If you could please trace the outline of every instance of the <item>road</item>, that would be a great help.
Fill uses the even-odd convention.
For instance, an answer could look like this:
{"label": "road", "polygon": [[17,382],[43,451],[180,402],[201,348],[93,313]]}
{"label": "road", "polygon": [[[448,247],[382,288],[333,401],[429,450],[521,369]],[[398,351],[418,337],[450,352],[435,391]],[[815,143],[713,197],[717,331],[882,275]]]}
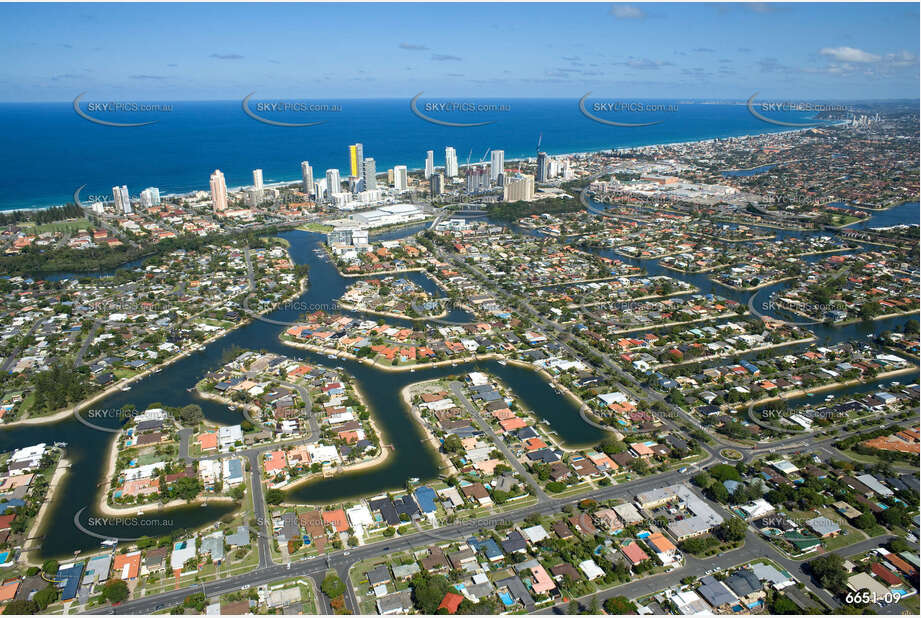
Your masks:
{"label": "road", "polygon": [[[207,595],[216,595],[240,589],[243,585],[256,586],[283,578],[305,575],[321,581],[328,567],[345,574],[356,562],[398,551],[402,551],[451,538],[463,538],[486,527],[494,527],[499,516],[510,522],[515,522],[536,514],[545,515],[561,512],[565,505],[574,505],[587,496],[581,496],[562,499],[552,499],[485,519],[476,519],[442,527],[434,531],[425,531],[336,552],[324,556],[291,562],[290,566],[268,562],[264,565],[260,554],[260,567],[249,573],[205,584]],[[686,480],[686,476],[675,471],[651,477],[647,477],[599,489],[590,496],[596,500],[621,499],[630,499],[637,493],[669,485]],[[201,590],[201,585],[197,584],[176,590],[126,602],[117,608],[119,614],[142,614],[154,612],[159,605],[170,606],[179,603],[187,596]],[[93,614],[113,613],[112,608],[102,608],[86,613]],[[268,537],[263,537],[264,531],[259,534],[267,549]],[[261,483],[257,483],[258,491],[261,499]],[[354,603],[354,597],[348,601]]]}
{"label": "road", "polygon": [[[421,532],[281,565],[260,560],[260,567],[249,573],[205,584],[206,595],[215,596],[247,587],[257,586],[290,577],[305,576],[313,578],[318,588],[327,571],[333,569],[346,583],[351,568],[358,562],[388,554],[415,549],[431,543],[453,538],[460,539],[480,531],[486,526],[495,527],[497,517],[504,517],[510,522],[516,522],[535,514],[548,515],[562,512],[564,506],[574,504],[585,499],[585,495],[566,499],[551,499],[484,520],[479,519],[443,527],[433,531]],[[635,598],[678,584],[683,577],[700,576],[708,570],[727,568],[767,557],[787,570],[832,607],[838,607],[837,600],[812,582],[803,561],[795,560],[783,556],[750,528],[744,546],[712,558],[700,559],[688,557],[684,566],[672,572],[638,580],[597,593],[599,601],[619,595]],[[675,471],[599,489],[590,496],[599,501],[613,499],[631,499],[638,493],[684,481],[686,476]],[[144,614],[181,603],[184,598],[201,590],[201,585],[193,585],[177,590],[126,602],[117,608],[119,614]],[[858,554],[878,546],[895,537],[887,535],[862,541],[837,552],[847,556]],[[359,606],[349,583],[347,604],[354,613]],[[562,613],[562,606],[541,609],[537,613]],[[112,608],[102,608],[86,613],[95,614],[114,613]],[[320,594],[319,605],[329,611],[328,600]],[[592,595],[580,600],[585,604],[589,604]]]}
{"label": "road", "polygon": [[101,319],[96,319],[92,325],[74,359],[74,367],[78,367],[84,364],[83,359],[88,349],[92,343],[97,333],[103,322]]}
{"label": "road", "polygon": [[449,386],[453,394],[463,405],[480,430],[484,432],[500,450],[515,470],[529,486],[533,495],[537,496],[539,503],[546,503],[551,500],[536,481],[512,452],[501,438],[496,434],[492,428],[481,416],[476,408],[463,391],[463,385],[456,381],[452,381]]}
{"label": "road", "polygon": [[[7,373],[12,369],[23,350],[24,346],[18,348],[7,357],[0,366],[0,371]],[[23,338],[27,338],[34,334],[37,329],[47,321],[42,318],[37,318]]]}
{"label": "road", "polygon": [[[673,471],[597,489],[589,495],[555,499],[546,495],[504,443],[495,433],[460,389],[460,383],[453,382],[450,389],[465,406],[478,426],[488,435],[532,488],[538,499],[537,503],[498,515],[444,526],[434,531],[422,531],[312,558],[277,565],[271,561],[269,531],[259,464],[262,447],[240,451],[250,462],[255,513],[259,526],[258,537],[259,567],[246,574],[126,602],[116,608],[119,614],[142,614],[178,604],[187,596],[201,590],[212,596],[296,576],[311,577],[319,585],[328,570],[335,570],[347,585],[346,606],[357,614],[358,603],[349,580],[349,571],[357,562],[446,540],[463,538],[484,528],[494,528],[499,516],[512,524],[533,515],[551,515],[588,497],[601,501],[613,499],[631,500],[637,493],[688,481],[688,475]],[[787,569],[831,606],[836,607],[836,600],[812,582],[804,570],[804,563],[784,557],[764,539],[749,528],[744,547],[704,560],[689,557],[684,567],[670,573],[634,581],[598,594],[599,600],[621,594],[632,598],[663,589],[689,575],[700,575],[708,569],[729,567],[756,559],[768,557]],[[604,363],[603,373],[635,396],[661,402],[673,414],[659,418],[667,427],[682,431],[671,419],[679,417],[699,428],[701,424],[683,410],[668,403],[662,395],[642,385],[607,355],[599,354]],[[569,345],[573,337],[556,323],[545,318],[525,301],[512,298],[515,306],[521,306],[550,332],[556,333],[559,343],[578,359],[581,355]],[[436,254],[465,270],[474,272],[475,276],[500,295],[508,297],[509,293],[489,285],[489,278],[475,265],[468,265],[454,256],[445,256],[436,246]],[[751,450],[756,453],[796,448],[805,438],[798,436]],[[707,454],[696,466],[719,459],[718,447],[702,445]],[[845,550],[857,552],[877,546],[882,539],[868,539]],[[821,448],[842,436],[811,442],[811,448]],[[248,249],[246,255],[251,289],[256,287]],[[744,451],[746,447],[714,436],[717,442]],[[329,600],[321,594],[317,604],[330,614]],[[319,435],[315,419],[311,419],[312,439]],[[102,608],[89,613],[115,613],[111,608]],[[560,608],[550,608],[539,613],[555,613]]]}

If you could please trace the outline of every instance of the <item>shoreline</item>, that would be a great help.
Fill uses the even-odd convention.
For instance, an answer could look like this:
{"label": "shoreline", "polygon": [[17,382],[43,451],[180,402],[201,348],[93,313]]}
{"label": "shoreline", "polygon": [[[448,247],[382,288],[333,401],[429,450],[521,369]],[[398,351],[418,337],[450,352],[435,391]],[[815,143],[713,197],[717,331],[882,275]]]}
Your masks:
{"label": "shoreline", "polygon": [[768,350],[773,350],[785,347],[819,341],[815,335],[810,337],[773,344],[763,346],[759,346],[745,350],[737,350],[728,355],[724,354],[716,354],[692,359],[678,363],[671,364],[659,363],[650,366],[649,368],[657,371],[664,368],[668,368],[679,367],[699,362],[705,362],[710,360],[725,359],[757,352]]}
{"label": "shoreline", "polygon": [[410,365],[385,365],[366,357],[362,359],[351,353],[332,348],[325,348],[311,344],[303,343],[279,338],[283,345],[304,349],[318,354],[331,355],[362,363],[384,371],[395,372],[403,372],[442,366],[488,360],[507,360],[506,356],[496,353],[477,354],[452,360],[437,361],[429,363],[418,363]]}
{"label": "shoreline", "polygon": [[[72,406],[47,415],[16,420],[8,423],[0,423],[0,429],[22,425],[31,425],[55,423],[72,415],[76,416],[82,409],[121,390],[124,386],[129,386],[187,357],[196,352],[202,351],[213,342],[250,324],[255,320],[269,312],[275,309],[267,308],[260,312],[245,311],[249,318],[233,327],[224,329],[199,342],[194,343],[191,347],[170,358],[139,373],[116,382],[107,388]],[[300,290],[281,302],[287,302],[302,295],[306,289],[305,284],[308,277],[302,277],[300,281]],[[289,253],[288,258],[293,263]]]}
{"label": "shoreline", "polygon": [[[21,557],[24,564],[32,566],[39,566],[41,562],[33,562],[33,554],[37,554],[41,550],[40,535],[45,526],[50,511],[51,505],[56,499],[56,490],[71,467],[70,461],[62,455],[49,482],[49,490],[35,517],[32,525],[26,534],[26,540],[23,544],[23,549]],[[38,542],[31,547],[26,548],[31,538]]]}
{"label": "shoreline", "polygon": [[407,315],[398,314],[391,312],[358,308],[357,306],[337,300],[338,306],[344,310],[359,313],[365,313],[398,319],[413,321],[421,321],[445,318],[449,313],[445,308],[440,314],[428,316],[411,317]]}
{"label": "shoreline", "polygon": [[417,423],[438,457],[442,464],[441,469],[453,470],[454,467],[446,453],[442,452],[440,444],[434,434],[430,431],[420,413],[412,403],[412,396],[416,393],[409,393],[413,389],[421,389],[430,384],[440,383],[443,378],[434,378],[418,382],[412,383],[406,386],[400,391],[400,395],[411,415]]}
{"label": "shoreline", "polygon": [[[584,414],[594,415],[590,407],[586,404],[566,386],[560,383],[545,369],[524,361],[509,359],[507,362],[518,367],[534,371],[541,377],[548,381],[551,386],[556,388],[560,394],[570,399],[578,407],[580,418],[585,421]],[[527,408],[528,415],[533,417],[537,423],[545,423],[549,429],[545,430],[549,434],[553,435],[557,448],[568,453],[576,452],[587,447],[583,446],[574,447],[567,444],[552,427],[549,422],[533,410]],[[600,425],[601,419],[591,421]],[[512,393],[508,386],[503,383],[504,386]]]}
{"label": "shoreline", "polygon": [[768,281],[753,287],[742,288],[725,283],[719,280],[708,277],[709,280],[713,283],[721,286],[741,293],[757,291],[766,287],[768,287],[787,281],[797,279],[799,276],[790,276],[785,278],[770,280]]}
{"label": "shoreline", "polygon": [[[725,135],[699,138],[656,141],[644,144],[614,148],[591,148],[584,150],[561,152],[553,152],[552,148],[547,148],[547,154],[554,157],[586,155],[608,153],[626,153],[645,149],[672,146],[683,146],[716,142],[727,138],[738,139],[751,139],[771,135],[802,133],[813,128],[784,128],[776,130],[763,126],[763,131],[752,131],[748,129],[740,135]],[[161,193],[161,199],[187,198],[200,191],[206,191],[206,185],[196,185],[196,187],[185,191],[177,190]],[[300,185],[303,181],[301,175],[293,172],[290,179],[285,178],[271,182],[265,182],[264,186],[270,188],[287,187],[293,185]],[[0,214],[9,212],[45,210],[67,205],[67,202],[1,209]],[[519,155],[505,159],[506,163],[528,162],[535,157],[528,155]],[[228,193],[241,191],[251,185],[241,185],[236,187],[228,187]],[[423,167],[407,168],[407,173],[420,172],[424,171]],[[380,163],[381,167],[401,164],[399,163],[388,164],[383,158]],[[877,209],[871,209],[875,211],[887,210],[895,205]],[[458,169],[465,169],[469,165],[459,164]],[[444,166],[439,166],[434,169],[444,171]],[[691,105],[706,105],[704,102]]]}
{"label": "shoreline", "polygon": [[806,396],[811,393],[815,393],[862,384],[870,384],[877,381],[909,373],[916,373],[918,369],[917,365],[878,374],[870,380],[854,379],[843,382],[834,382],[805,389],[796,389],[770,397],[742,404],[724,404],[720,408],[727,409],[741,410],[749,407],[754,408],[778,401],[786,401]]}
{"label": "shoreline", "polygon": [[[608,148],[581,150],[570,152],[551,152],[552,148],[547,150],[547,154],[556,157],[574,156],[592,154],[624,152],[646,148],[655,148],[663,146],[684,146],[718,141],[730,137],[734,139],[747,139],[784,133],[799,133],[813,127],[803,128],[772,130],[764,126],[764,132],[746,133],[739,135],[725,135],[718,137],[704,137],[697,139],[691,139],[655,142],[617,148]],[[263,186],[270,188],[284,187],[303,184],[303,178],[298,174],[293,173],[291,178],[264,183]],[[160,199],[181,198],[187,198],[200,191],[206,191],[206,185],[197,185],[197,188],[186,191],[162,192]],[[45,204],[37,206],[0,209],[0,214],[10,212],[47,210],[53,208],[68,205],[66,203]],[[516,163],[520,161],[530,161],[533,157],[526,155],[521,155],[514,158],[505,159],[506,163]],[[241,191],[251,185],[242,185],[227,188],[228,193]],[[407,168],[407,173],[425,171],[422,167]],[[457,169],[466,169],[468,165],[460,164]],[[444,166],[439,166],[434,169],[444,171]],[[390,165],[382,159],[381,166]],[[220,101],[207,101],[214,104]],[[370,99],[355,99],[365,101]],[[70,100],[61,103],[71,103]]]}
{"label": "shoreline", "polygon": [[[108,491],[115,476],[115,468],[119,451],[117,447],[118,441],[117,435],[110,446],[103,480],[100,487],[101,491],[97,493],[95,508],[96,512],[104,515],[116,517],[141,511],[149,509],[158,513],[181,506],[191,506],[211,501],[220,502],[235,502],[230,496],[200,496],[190,501],[175,499],[165,503],[159,501],[120,506],[116,506],[108,504]],[[178,456],[182,458],[182,452]]]}
{"label": "shoreline", "polygon": [[[328,475],[321,473],[317,475],[311,474],[278,488],[287,491],[319,479],[334,478],[344,473],[348,473],[381,466],[389,459],[393,449],[385,443],[386,435],[379,427],[375,421],[365,398],[357,384],[352,384],[353,390],[357,398],[369,413],[367,421],[377,436],[380,444],[379,453],[369,460],[361,461],[341,466],[336,466],[332,474]],[[305,503],[290,502],[286,499],[280,506],[292,507],[313,506],[322,509],[329,505],[322,506]],[[266,482],[260,471],[260,482]]]}
{"label": "shoreline", "polygon": [[661,295],[656,294],[633,298],[625,299],[610,299],[581,304],[571,304],[567,305],[567,309],[572,309],[589,308],[610,303],[626,303],[650,300],[655,299],[665,299],[677,296],[693,294],[700,291],[698,287],[693,285],[693,289],[689,290],[673,292],[669,294]]}
{"label": "shoreline", "polygon": [[750,310],[739,314],[733,311],[715,316],[700,318],[694,320],[684,321],[676,321],[659,324],[650,324],[627,328],[609,332],[610,335],[616,335],[649,329],[650,330],[678,325],[698,323],[732,318],[736,317],[740,318],[751,314]]}

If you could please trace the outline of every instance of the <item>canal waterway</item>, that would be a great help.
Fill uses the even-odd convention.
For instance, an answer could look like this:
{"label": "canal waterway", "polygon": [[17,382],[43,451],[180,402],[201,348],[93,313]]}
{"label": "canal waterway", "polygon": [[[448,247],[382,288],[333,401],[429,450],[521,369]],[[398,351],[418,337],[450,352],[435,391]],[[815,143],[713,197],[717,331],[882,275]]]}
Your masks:
{"label": "canal waterway", "polygon": [[[410,478],[417,477],[424,482],[439,477],[439,461],[400,397],[400,390],[410,383],[440,377],[460,376],[471,370],[489,371],[504,381],[527,408],[532,409],[567,446],[584,446],[601,440],[602,431],[584,422],[571,401],[555,392],[535,371],[491,361],[460,363],[455,367],[419,368],[413,372],[389,372],[345,359],[334,360],[282,344],[278,338],[283,327],[266,321],[255,320],[139,382],[128,391],[120,391],[93,405],[92,409],[116,410],[131,405],[143,410],[153,404],[180,406],[192,403],[200,405],[208,421],[224,424],[239,423],[241,415],[212,401],[199,398],[190,389],[208,372],[220,367],[229,351],[236,348],[262,350],[299,358],[313,364],[341,366],[353,376],[365,396],[391,454],[387,461],[377,467],[313,481],[291,490],[287,498],[294,503],[323,504],[404,487]],[[92,429],[72,418],[54,424],[17,426],[0,429],[0,452],[41,442],[67,442],[66,456],[72,467],[57,491],[41,540],[41,555],[58,557],[98,547],[99,541],[82,533],[73,524],[74,515],[83,508],[82,523],[94,515],[98,494],[103,491],[104,467],[114,434]],[[289,307],[278,309],[265,316],[272,321],[293,323],[309,308],[336,311],[336,301],[355,279],[342,277],[321,251],[324,235],[296,230],[281,234],[289,243],[293,261],[310,266],[309,288]],[[192,529],[212,523],[236,507],[225,503],[212,503],[207,506],[170,509],[158,514],[152,507],[143,507],[144,515],[122,524],[94,525],[93,532],[125,538],[162,535],[178,529]],[[651,275],[666,275],[692,283],[704,293],[715,293],[747,304],[752,293],[735,291],[712,283],[705,274],[683,274],[662,268],[656,260],[632,260],[606,250],[595,250],[598,254],[640,265]],[[823,344],[863,338],[879,331],[901,329],[911,316],[831,328],[821,324],[809,326]],[[866,225],[888,225],[917,222],[918,203],[911,203],[875,214]],[[395,274],[411,279],[438,297],[444,295],[424,272]],[[421,225],[385,232],[374,239],[396,239],[414,234],[425,227]],[[467,321],[473,316],[454,308],[446,320]],[[783,283],[760,290],[755,300],[768,299],[772,291],[789,284]],[[808,235],[812,232],[778,232],[778,237]],[[116,426],[115,418],[94,422]],[[409,323],[387,317],[390,323]],[[767,309],[765,314],[782,317]],[[518,230],[539,236],[540,232]]]}

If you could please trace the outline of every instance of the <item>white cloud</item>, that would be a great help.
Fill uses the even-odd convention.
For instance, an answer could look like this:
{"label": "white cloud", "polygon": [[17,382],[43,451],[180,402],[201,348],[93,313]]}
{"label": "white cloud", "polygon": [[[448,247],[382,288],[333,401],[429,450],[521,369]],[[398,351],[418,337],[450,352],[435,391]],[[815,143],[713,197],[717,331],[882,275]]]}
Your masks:
{"label": "white cloud", "polygon": [[880,56],[852,47],[843,46],[834,48],[822,48],[819,53],[823,55],[828,56],[839,62],[869,63],[878,62],[881,58]]}
{"label": "white cloud", "polygon": [[624,4],[616,4],[612,6],[610,13],[617,19],[641,19],[647,16],[646,14],[641,8],[634,5]]}

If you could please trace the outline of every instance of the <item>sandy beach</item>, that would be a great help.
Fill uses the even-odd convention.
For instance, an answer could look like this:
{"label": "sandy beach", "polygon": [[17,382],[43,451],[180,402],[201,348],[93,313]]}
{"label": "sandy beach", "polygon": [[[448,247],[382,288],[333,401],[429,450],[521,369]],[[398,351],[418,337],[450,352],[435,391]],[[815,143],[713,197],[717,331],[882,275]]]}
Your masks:
{"label": "sandy beach", "polygon": [[372,366],[384,371],[397,372],[402,372],[418,370],[423,370],[427,368],[461,364],[487,360],[506,359],[503,355],[496,353],[479,354],[429,363],[418,363],[410,365],[402,365],[398,366],[386,365],[369,358],[360,358],[351,353],[335,349],[322,347],[311,344],[293,341],[285,338],[281,338],[282,343],[293,347],[305,349],[320,354],[329,355],[352,360]]}
{"label": "sandy beach", "polygon": [[739,355],[768,350],[777,349],[789,346],[818,341],[816,336],[809,337],[775,344],[760,346],[744,350],[735,351],[729,354],[716,354],[695,358],[679,363],[658,363],[650,366],[651,369],[656,370],[664,368],[680,367],[682,366],[716,359],[729,358]]}
{"label": "sandy beach", "polygon": [[[251,315],[250,319],[244,321],[234,327],[223,329],[200,342],[192,345],[178,354],[135,375],[118,381],[101,391],[71,407],[63,409],[51,414],[18,420],[7,423],[0,424],[0,429],[20,425],[29,425],[55,423],[77,413],[96,402],[162,369],[188,356],[230,333],[251,323],[253,318]],[[285,302],[302,294],[306,288],[307,277],[301,277],[299,291],[294,293],[282,302]],[[272,310],[270,307],[260,312],[251,312],[251,314],[262,315]],[[289,255],[289,261],[293,262]]]}
{"label": "sandy beach", "polygon": [[392,312],[372,310],[373,309],[360,308],[355,305],[350,304],[337,300],[338,306],[345,310],[401,319],[405,320],[422,321],[432,319],[439,319],[448,315],[448,311],[445,309],[440,313],[436,315],[432,315],[412,317],[404,314],[400,314]]}
{"label": "sandy beach", "polygon": [[[552,385],[575,404],[579,407],[581,417],[585,410],[590,410],[589,406],[582,401],[579,397],[564,385],[558,382],[555,377],[544,369],[527,362],[512,359],[507,361],[508,363],[516,366],[534,371]],[[580,449],[566,447],[561,440],[556,438],[556,434],[553,433],[556,446],[562,450],[569,452],[574,452]],[[542,418],[532,411],[527,411],[538,423],[543,422]],[[593,421],[600,424],[600,419]]]}
{"label": "sandy beach", "polygon": [[[376,467],[386,462],[392,452],[392,448],[386,444],[386,436],[376,423],[364,395],[358,386],[353,384],[353,390],[357,398],[369,413],[369,417],[367,421],[377,436],[381,445],[379,451],[373,458],[341,466],[335,466],[331,476],[336,476],[343,473],[352,472]],[[315,474],[309,474],[281,487],[287,490],[323,477]],[[303,506],[302,504],[288,503],[284,505],[293,506]]]}
{"label": "sandy beach", "polygon": [[733,311],[727,312],[714,316],[706,317],[693,320],[668,322],[668,323],[641,325],[634,327],[612,331],[610,334],[614,335],[633,332],[640,330],[664,328],[679,325],[691,324],[743,316],[750,315],[751,311],[746,311],[740,314]]}
{"label": "sandy beach", "polygon": [[190,502],[180,499],[173,500],[166,503],[161,503],[157,501],[121,506],[116,506],[108,504],[108,493],[113,479],[116,473],[116,464],[119,451],[117,447],[118,441],[117,434],[111,442],[108,451],[103,478],[96,500],[95,511],[101,514],[111,516],[120,516],[135,514],[139,511],[153,511],[160,512],[166,509],[182,506],[198,504],[206,502],[233,502],[233,498],[226,496],[218,496],[200,497]]}
{"label": "sandy beach", "polygon": [[760,406],[778,401],[788,400],[807,395],[810,393],[816,393],[843,388],[859,384],[874,382],[896,376],[908,374],[917,374],[919,367],[913,366],[905,368],[877,374],[873,379],[869,380],[854,379],[843,382],[835,382],[806,389],[798,389],[785,392],[773,397],[760,399],[753,402],[749,402],[742,404],[724,404],[720,406],[724,411],[731,408],[738,410],[744,409],[750,406]]}
{"label": "sandy beach", "polygon": [[[428,388],[429,386],[440,385],[441,379],[437,378],[408,385],[401,390],[401,397],[414,420],[418,423],[423,433],[434,450],[437,454],[442,464],[442,469],[453,471],[454,467],[445,453],[441,451],[439,441],[429,430],[421,416],[420,411],[415,408],[412,404],[412,399],[414,395],[422,392],[433,392],[436,388]],[[446,388],[439,386],[439,390]]]}
{"label": "sandy beach", "polygon": [[25,565],[40,566],[43,562],[34,554],[41,544],[41,538],[40,534],[44,527],[48,515],[56,496],[57,489],[70,467],[70,462],[62,456],[58,463],[49,483],[48,491],[41,506],[25,536],[27,540],[24,544],[21,560]]}

